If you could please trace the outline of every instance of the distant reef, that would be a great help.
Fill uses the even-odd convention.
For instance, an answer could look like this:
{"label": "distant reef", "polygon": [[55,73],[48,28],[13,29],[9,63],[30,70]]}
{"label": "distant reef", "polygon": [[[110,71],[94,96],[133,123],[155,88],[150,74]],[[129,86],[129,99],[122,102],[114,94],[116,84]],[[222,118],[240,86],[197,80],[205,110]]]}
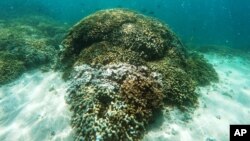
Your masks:
{"label": "distant reef", "polygon": [[68,90],[69,95],[65,98],[72,112],[71,124],[76,134],[75,139],[87,141],[138,141],[142,139],[147,127],[154,119],[154,115],[161,111],[166,106],[175,106],[183,110],[196,107],[198,103],[198,96],[195,92],[196,86],[203,86],[219,80],[217,74],[211,65],[207,63],[203,56],[195,53],[189,53],[175,34],[170,29],[167,25],[158,20],[127,9],[111,9],[99,11],[86,17],[71,28],[61,45],[60,60],[59,64],[64,72],[63,78],[70,82]]}
{"label": "distant reef", "polygon": [[28,15],[30,16],[22,16],[18,18],[4,20],[0,20],[0,85],[8,83],[14,80],[20,76],[24,71],[30,70],[36,68],[41,68],[44,70],[48,70],[56,61],[59,48],[58,46],[65,35],[67,27],[56,22],[52,19],[44,16]]}

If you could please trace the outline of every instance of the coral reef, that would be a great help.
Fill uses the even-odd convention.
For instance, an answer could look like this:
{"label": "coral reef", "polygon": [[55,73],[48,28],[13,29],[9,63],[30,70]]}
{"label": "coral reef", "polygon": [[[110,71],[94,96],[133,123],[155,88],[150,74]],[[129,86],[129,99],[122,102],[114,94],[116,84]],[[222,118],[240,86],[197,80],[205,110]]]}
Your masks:
{"label": "coral reef", "polygon": [[138,66],[122,63],[120,64],[112,64],[100,67],[101,68],[93,68],[88,65],[77,66],[72,73],[73,80],[69,89],[69,95],[66,99],[74,113],[72,119],[72,125],[76,130],[77,135],[76,140],[110,140],[114,141],[127,140],[139,140],[142,136],[146,126],[151,119],[154,110],[162,108],[163,94],[161,90],[161,81],[159,78],[157,73],[150,72],[148,68],[144,66]]}
{"label": "coral reef", "polygon": [[113,45],[108,42],[102,41],[104,42],[95,43],[84,50],[78,57],[76,61],[75,65],[80,65],[83,63],[85,63],[91,65],[104,65],[114,63],[124,62],[127,63],[134,65],[141,65],[145,64],[145,61],[144,60],[140,58],[139,54],[133,51],[123,48],[118,47]]}
{"label": "coral reef", "polygon": [[165,53],[168,48],[183,48],[183,46],[179,44],[174,44],[179,42],[178,39],[170,29],[166,25],[161,22],[157,20],[129,10],[121,9],[112,9],[110,10],[103,10],[89,16],[85,18],[74,26],[70,31],[64,40],[62,44],[64,47],[64,51],[62,52],[61,59],[64,63],[68,63],[70,64],[75,61],[82,50],[97,42],[106,41],[116,46],[124,48],[129,49],[138,53],[142,58],[147,60],[158,59],[164,56]]}
{"label": "coral reef", "polygon": [[7,83],[19,76],[25,70],[24,63],[21,61],[17,60],[15,56],[6,52],[0,51],[0,85]]}
{"label": "coral reef", "polygon": [[[47,17],[38,16],[34,16],[28,15],[30,16],[26,16],[13,19],[7,19],[0,23],[0,46],[1,56],[4,54],[5,57],[0,57],[1,65],[1,74],[3,74],[6,76],[2,76],[1,84],[7,83],[16,78],[22,74],[23,66],[27,70],[31,68],[35,68],[42,67],[44,70],[50,68],[56,62],[57,58],[58,50],[59,50],[58,45],[60,41],[64,35],[66,27],[55,22],[51,19]],[[14,71],[5,74],[3,73],[10,69]]]}
{"label": "coral reef", "polygon": [[187,64],[186,68],[185,68],[187,72],[196,83],[197,85],[204,86],[208,85],[212,82],[218,82],[219,79],[217,74],[215,70],[212,65],[207,63],[205,59],[202,55],[195,53],[190,53],[188,58],[187,60]]}
{"label": "coral reef", "polygon": [[188,107],[192,107],[196,106],[197,102],[197,95],[195,92],[195,86],[196,86],[194,82],[191,78],[184,70],[179,67],[177,67],[171,62],[170,62],[168,58],[165,58],[161,60],[156,62],[148,62],[148,66],[153,70],[158,72],[163,75],[162,76],[163,82],[162,80],[163,86],[163,91],[165,96],[164,100],[166,104],[171,105],[175,105],[179,107],[180,108],[185,109]]}
{"label": "coral reef", "polygon": [[154,117],[154,111],[161,110],[163,106],[176,106],[185,110],[198,104],[198,96],[195,92],[196,84],[209,84],[217,74],[209,64],[203,58],[196,55],[189,54],[175,34],[163,23],[157,20],[126,9],[112,9],[99,11],[85,18],[75,25],[71,29],[62,42],[59,63],[64,73],[63,77],[71,83],[68,90],[69,95],[66,99],[73,113],[72,120],[72,125],[76,132],[76,140],[95,140],[99,141],[140,140],[143,135],[146,126],[150,124]]}

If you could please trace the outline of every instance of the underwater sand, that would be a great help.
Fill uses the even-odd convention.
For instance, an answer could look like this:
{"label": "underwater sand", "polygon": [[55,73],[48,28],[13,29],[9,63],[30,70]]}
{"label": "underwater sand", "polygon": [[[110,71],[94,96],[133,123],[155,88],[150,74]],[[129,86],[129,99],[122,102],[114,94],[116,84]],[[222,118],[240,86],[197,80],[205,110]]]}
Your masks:
{"label": "underwater sand", "polygon": [[213,84],[209,86],[200,88],[200,89],[196,91],[200,94],[199,102],[199,106],[194,112],[191,116],[176,109],[170,109],[169,114],[163,116],[164,120],[162,124],[156,128],[158,129],[153,129],[145,136],[144,141],[229,141],[229,124],[250,124],[250,86],[250,65],[249,60],[245,60],[241,58],[237,57],[230,58],[226,58],[214,55],[204,55],[212,65],[213,64],[219,76],[220,82]]}
{"label": "underwater sand", "polygon": [[[203,88],[196,89],[200,96],[199,100],[200,106],[194,110],[193,114],[188,113],[184,113],[175,108],[168,108],[169,112],[167,112],[153,125],[145,136],[143,141],[225,141],[229,140],[229,124],[245,124],[250,123],[250,76],[250,64],[248,60],[237,57],[226,58],[210,54],[205,56],[211,64],[213,64],[220,78],[220,82]],[[61,80],[61,74],[56,72],[49,72],[43,73],[39,71],[34,71],[23,74],[21,78],[10,84],[1,86],[0,89],[0,141],[49,141],[69,141],[73,140],[72,135],[72,130],[70,126],[70,113],[65,102],[64,97],[66,94],[67,84]]]}
{"label": "underwater sand", "polygon": [[61,80],[61,77],[58,73],[52,72],[43,73],[39,71],[34,71],[25,74],[17,81],[5,86],[0,87],[0,141],[56,141],[62,140],[68,141],[72,140],[72,135],[71,137],[72,130],[69,124],[70,118],[70,114],[67,109],[66,104],[64,100],[64,96],[66,93],[66,83]]}

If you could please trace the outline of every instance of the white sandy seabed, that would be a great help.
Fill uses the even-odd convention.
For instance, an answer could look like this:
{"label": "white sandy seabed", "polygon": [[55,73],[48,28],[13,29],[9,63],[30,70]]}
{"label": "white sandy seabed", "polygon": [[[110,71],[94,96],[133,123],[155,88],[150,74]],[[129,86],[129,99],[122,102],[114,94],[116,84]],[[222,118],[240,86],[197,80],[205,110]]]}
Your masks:
{"label": "white sandy seabed", "polygon": [[[199,107],[191,114],[183,113],[174,108],[170,109],[168,113],[162,116],[156,124],[148,132],[142,141],[229,141],[229,124],[250,124],[250,65],[249,60],[245,60],[239,57],[225,58],[214,55],[206,55],[205,57],[213,64],[218,74],[220,79],[219,83],[197,89],[199,96]],[[25,74],[19,79],[12,83],[0,87],[0,141],[69,141],[73,140],[73,132],[70,126],[70,113],[65,102],[64,97],[66,94],[67,84],[61,80],[61,74],[56,72],[49,72],[43,73],[39,71],[34,71]]]}
{"label": "white sandy seabed", "polygon": [[67,106],[64,99],[66,92],[67,87],[65,82],[63,82],[59,73],[51,72],[43,73],[39,71],[34,71],[23,75],[20,79],[15,82],[0,88],[0,141],[61,141],[72,141],[72,130],[70,126],[70,113],[67,109]]}

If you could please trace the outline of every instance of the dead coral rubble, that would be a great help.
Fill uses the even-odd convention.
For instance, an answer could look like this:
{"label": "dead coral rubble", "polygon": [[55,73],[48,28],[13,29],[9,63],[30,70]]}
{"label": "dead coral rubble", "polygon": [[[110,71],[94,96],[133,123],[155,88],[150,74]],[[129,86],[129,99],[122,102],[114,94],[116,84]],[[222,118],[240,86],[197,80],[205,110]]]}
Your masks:
{"label": "dead coral rubble", "polygon": [[[75,25],[69,32],[62,43],[62,50],[60,54],[60,58],[65,79],[71,82],[70,86],[68,90],[69,94],[66,99],[73,113],[72,120],[72,126],[76,132],[76,140],[117,141],[136,141],[141,139],[145,131],[145,127],[152,121],[154,111],[170,105],[186,109],[197,105],[197,95],[195,92],[196,82],[202,82],[195,77],[200,77],[206,81],[212,81],[212,79],[206,79],[212,75],[216,75],[215,71],[209,74],[201,73],[200,69],[210,67],[204,59],[191,57],[175,34],[163,23],[157,20],[143,15],[136,12],[124,9],[111,9],[99,11],[85,18]],[[196,74],[204,75],[202,77]]]}

